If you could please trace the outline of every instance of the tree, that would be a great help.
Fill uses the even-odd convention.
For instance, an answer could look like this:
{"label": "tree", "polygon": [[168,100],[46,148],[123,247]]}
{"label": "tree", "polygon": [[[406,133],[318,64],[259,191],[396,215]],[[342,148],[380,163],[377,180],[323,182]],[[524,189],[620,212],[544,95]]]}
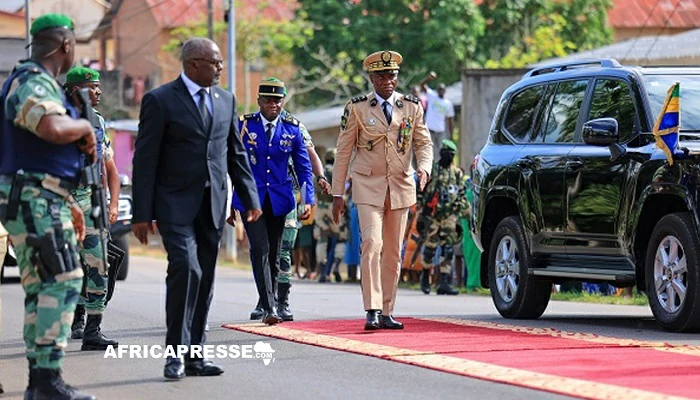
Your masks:
{"label": "tree", "polygon": [[[396,0],[391,2],[375,0],[299,0],[300,7],[297,11],[297,17],[312,24],[314,33],[305,46],[294,49],[294,60],[301,73],[312,79],[322,79],[328,76],[335,76],[346,84],[346,88],[367,86],[366,82],[362,76],[362,60],[372,52],[388,49],[399,51],[406,60],[401,66],[401,84],[406,88],[431,70],[437,71],[442,81],[449,84],[459,80],[461,70],[472,60],[477,39],[483,32],[483,20],[473,0]],[[305,103],[324,103],[345,90],[331,85],[304,99]],[[330,66],[322,62],[321,54],[348,61]]]}
{"label": "tree", "polygon": [[[511,61],[519,54],[529,54],[522,59],[532,59],[537,53],[532,49],[533,41],[548,48],[542,56],[534,58],[536,62],[552,56],[562,56],[574,51],[588,50],[609,43],[612,39],[612,33],[607,24],[607,12],[612,6],[612,0],[484,0],[479,7],[486,20],[487,31],[478,43],[476,59],[482,66],[489,60],[497,62],[507,56]],[[547,44],[547,34],[557,36],[549,36],[549,39],[558,43]]]}

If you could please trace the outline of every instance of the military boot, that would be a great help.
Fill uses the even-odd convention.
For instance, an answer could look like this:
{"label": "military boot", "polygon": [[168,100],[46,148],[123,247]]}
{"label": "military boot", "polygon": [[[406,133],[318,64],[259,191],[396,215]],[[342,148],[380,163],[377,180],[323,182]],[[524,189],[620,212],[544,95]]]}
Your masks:
{"label": "military boot", "polygon": [[421,274],[420,281],[420,285],[421,289],[424,294],[429,294],[431,289],[430,286],[430,269],[423,269]]}
{"label": "military boot", "polygon": [[348,278],[347,282],[351,282],[352,283],[357,282],[357,265],[348,265]]}
{"label": "military boot", "polygon": [[95,396],[80,392],[64,383],[62,378],[60,369],[55,369],[37,368],[35,374],[35,386],[33,396],[33,400],[94,400]]}
{"label": "military boot", "polygon": [[440,273],[439,284],[437,291],[437,295],[457,295],[459,292],[450,285],[451,277],[449,273]]}
{"label": "military boot", "polygon": [[290,283],[278,283],[278,314],[280,318],[284,321],[293,321],[293,315],[290,310],[289,305],[289,296],[291,285]]}
{"label": "military boot", "polygon": [[85,322],[85,316],[86,312],[85,309],[85,305],[77,305],[74,313],[74,317],[71,328],[71,339],[82,339],[84,334]]}
{"label": "military boot", "polygon": [[81,350],[85,351],[92,350],[105,350],[110,346],[118,346],[118,342],[107,338],[101,333],[100,327],[102,320],[102,314],[87,315],[87,323],[85,328]]}

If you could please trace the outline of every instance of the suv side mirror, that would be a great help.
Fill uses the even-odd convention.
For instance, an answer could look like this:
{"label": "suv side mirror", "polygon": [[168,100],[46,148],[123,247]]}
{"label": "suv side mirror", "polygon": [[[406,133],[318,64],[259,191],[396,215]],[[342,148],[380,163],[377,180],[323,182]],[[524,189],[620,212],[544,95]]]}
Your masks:
{"label": "suv side mirror", "polygon": [[619,139],[618,126],[617,120],[613,118],[599,118],[584,123],[582,131],[583,140],[587,144],[601,146],[609,146],[617,143]]}
{"label": "suv side mirror", "polygon": [[131,180],[129,176],[124,174],[120,174],[119,179],[120,177],[120,186],[122,187],[126,187],[131,186]]}

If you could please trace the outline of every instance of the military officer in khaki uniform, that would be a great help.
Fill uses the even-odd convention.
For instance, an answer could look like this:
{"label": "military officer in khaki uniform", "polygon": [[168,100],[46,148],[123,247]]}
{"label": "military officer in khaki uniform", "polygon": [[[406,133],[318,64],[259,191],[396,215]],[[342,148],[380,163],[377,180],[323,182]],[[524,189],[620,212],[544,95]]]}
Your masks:
{"label": "military officer in khaki uniform", "polygon": [[342,118],[332,179],[333,217],[337,224],[344,209],[343,195],[349,170],[353,181],[352,195],[358,209],[362,241],[361,258],[362,288],[364,307],[367,312],[365,330],[386,329],[403,329],[403,324],[393,318],[393,313],[401,264],[401,248],[409,209],[416,201],[416,186],[412,164],[412,151],[416,153],[418,182],[421,192],[427,183],[433,160],[432,144],[429,132],[424,123],[423,109],[418,98],[411,95],[403,95],[395,91],[402,55],[393,51],[379,51],[368,56],[364,61],[363,66],[370,76],[374,89],[372,93],[354,98],[346,104]]}

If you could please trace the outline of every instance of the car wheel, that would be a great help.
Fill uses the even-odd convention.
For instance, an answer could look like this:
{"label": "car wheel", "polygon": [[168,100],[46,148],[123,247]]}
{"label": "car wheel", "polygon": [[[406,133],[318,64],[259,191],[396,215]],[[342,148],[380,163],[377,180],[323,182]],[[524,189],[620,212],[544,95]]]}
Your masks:
{"label": "car wheel", "polygon": [[700,330],[700,304],[698,304],[698,292],[700,288],[700,276],[698,266],[698,253],[700,249],[700,242],[696,234],[696,229],[691,214],[687,212],[670,214],[664,217],[656,224],[649,241],[645,263],[646,269],[645,279],[647,294],[652,312],[656,319],[665,330],[676,332],[691,332]]}
{"label": "car wheel", "polygon": [[528,274],[528,270],[533,264],[526,241],[524,231],[519,217],[511,216],[502,220],[497,227],[490,244],[489,255],[489,285],[493,301],[499,313],[505,318],[522,319],[535,319],[542,315],[548,304],[551,294],[551,281],[539,280],[534,276]]}
{"label": "car wheel", "polygon": [[113,244],[123,250],[126,254],[122,264],[117,275],[117,280],[124,280],[127,278],[129,266],[129,246],[127,238],[127,235],[121,235],[113,238]]}

